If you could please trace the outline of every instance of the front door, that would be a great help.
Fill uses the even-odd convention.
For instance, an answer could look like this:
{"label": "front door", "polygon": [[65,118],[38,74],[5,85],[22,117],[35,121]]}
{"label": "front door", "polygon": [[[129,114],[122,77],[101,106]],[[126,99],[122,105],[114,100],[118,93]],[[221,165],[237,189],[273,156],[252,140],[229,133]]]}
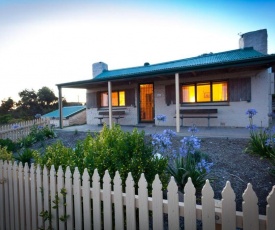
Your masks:
{"label": "front door", "polygon": [[140,122],[153,122],[154,120],[154,99],[153,84],[140,84],[139,90],[140,92],[140,96],[139,94],[140,100],[140,109],[139,107],[140,115],[139,113],[140,118]]}

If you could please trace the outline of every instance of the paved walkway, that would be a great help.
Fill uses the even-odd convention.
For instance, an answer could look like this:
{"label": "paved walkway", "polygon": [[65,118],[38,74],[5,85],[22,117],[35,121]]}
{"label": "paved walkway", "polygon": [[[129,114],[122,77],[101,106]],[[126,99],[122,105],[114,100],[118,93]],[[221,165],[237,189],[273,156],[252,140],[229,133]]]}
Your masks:
{"label": "paved walkway", "polygon": [[[209,127],[197,127],[199,131],[195,135],[202,138],[205,137],[214,137],[235,138],[249,138],[249,132],[250,131],[245,128],[229,128],[213,127],[207,128]],[[132,126],[127,126],[122,125],[121,128],[125,131],[131,132],[136,127],[139,131],[144,130],[146,134],[161,133],[165,129],[170,129],[174,131],[176,131],[176,127],[160,126],[154,126],[151,124],[140,124],[142,125]],[[91,125],[77,125],[79,126],[75,126],[67,127],[63,128],[64,131],[74,131],[93,132],[97,132],[101,130],[103,126]],[[181,127],[180,133],[177,134],[180,136],[187,136],[192,135],[188,131],[188,127]]]}

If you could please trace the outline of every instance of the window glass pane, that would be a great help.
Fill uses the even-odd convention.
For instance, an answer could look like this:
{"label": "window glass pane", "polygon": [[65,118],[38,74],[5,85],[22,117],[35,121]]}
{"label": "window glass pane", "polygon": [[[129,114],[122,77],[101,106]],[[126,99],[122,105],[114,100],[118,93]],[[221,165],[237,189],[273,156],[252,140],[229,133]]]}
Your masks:
{"label": "window glass pane", "polygon": [[125,106],[125,91],[119,91],[119,106]]}
{"label": "window glass pane", "polygon": [[210,87],[210,83],[199,83],[201,84],[197,84],[197,102],[209,102],[211,100]]}
{"label": "window glass pane", "polygon": [[112,106],[118,106],[118,92],[112,92]]}
{"label": "window glass pane", "polygon": [[187,86],[183,86],[182,89],[182,101],[185,102],[195,102],[195,86],[193,85],[185,85]]}
{"label": "window glass pane", "polygon": [[108,106],[108,93],[106,92],[102,93],[101,94],[101,106]]}
{"label": "window glass pane", "polygon": [[220,82],[218,83],[213,83],[212,86],[212,91],[213,91],[212,95],[213,101],[227,101],[227,82]]}

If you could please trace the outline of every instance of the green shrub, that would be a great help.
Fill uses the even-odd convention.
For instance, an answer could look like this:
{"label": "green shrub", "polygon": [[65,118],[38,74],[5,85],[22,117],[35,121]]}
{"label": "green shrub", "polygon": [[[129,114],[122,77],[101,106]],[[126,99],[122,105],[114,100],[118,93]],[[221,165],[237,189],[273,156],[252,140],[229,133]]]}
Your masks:
{"label": "green shrub", "polygon": [[136,185],[137,184],[141,174],[143,172],[148,183],[149,191],[156,174],[158,174],[163,183],[163,187],[167,186],[168,177],[166,173],[167,161],[165,158],[159,159],[152,154],[152,145],[145,142],[145,136],[144,132],[139,133],[135,128],[132,133],[122,131],[119,125],[115,125],[111,130],[105,126],[101,132],[93,137],[89,135],[82,141],[78,142],[75,149],[73,150],[64,146],[61,142],[59,142],[47,148],[44,155],[34,154],[35,162],[43,167],[45,164],[49,169],[53,164],[57,170],[59,165],[61,165],[65,171],[66,166],[70,166],[72,171],[77,166],[81,174],[86,167],[91,176],[97,167],[101,179],[107,169],[112,179],[115,175],[115,171],[119,171],[124,186],[129,172],[131,172]]}
{"label": "green shrub", "polygon": [[[248,109],[246,112],[246,116],[247,114],[249,121],[249,125],[246,127],[249,129],[250,133],[250,138],[248,144],[248,146],[245,151],[251,154],[256,154],[262,156],[260,157],[265,157],[270,158],[275,152],[275,145],[274,143],[275,131],[274,127],[270,128],[261,128],[263,127],[258,128],[255,124],[254,126],[253,121],[254,117],[257,113],[256,109],[251,108],[253,109]],[[269,114],[270,117],[273,114]]]}
{"label": "green shrub", "polygon": [[52,145],[47,147],[44,154],[43,155],[38,152],[34,152],[33,155],[36,164],[40,164],[41,167],[44,167],[45,164],[48,169],[53,165],[55,166],[55,170],[58,170],[59,165],[60,167],[61,165],[64,171],[68,165],[72,170],[75,165],[74,162],[74,157],[75,155],[73,149],[65,147],[61,141],[57,141],[56,143]]}
{"label": "green shrub", "polygon": [[42,131],[45,137],[48,138],[55,138],[56,136],[56,134],[53,129],[53,125],[52,127],[49,127],[47,124],[46,126],[42,128]]}
{"label": "green shrub", "polygon": [[79,143],[85,151],[85,165],[91,173],[97,167],[101,179],[107,169],[112,179],[115,175],[115,171],[119,171],[122,181],[123,186],[125,185],[125,181],[130,171],[136,184],[137,184],[141,174],[143,172],[148,183],[149,190],[151,189],[151,185],[154,179],[156,174],[158,174],[163,184],[163,187],[166,187],[168,178],[165,172],[167,165],[167,159],[163,158],[159,159],[153,155],[152,147],[151,143],[146,143],[144,132],[139,133],[137,129],[135,129],[131,133],[122,131],[120,126],[116,125],[111,129],[107,128],[107,126],[104,126],[100,134],[92,138],[90,135],[83,143]]}
{"label": "green shrub", "polygon": [[8,139],[0,139],[0,146],[5,147],[7,147],[7,150],[12,152],[16,151],[18,147],[17,143],[13,142],[11,139],[7,138]]}
{"label": "green shrub", "polygon": [[54,138],[56,135],[53,129],[48,126],[43,127],[41,126],[34,125],[31,129],[29,134],[21,139],[19,142],[20,147],[28,148],[32,146],[34,143],[43,141],[48,138]]}
{"label": "green shrub", "polygon": [[11,161],[12,159],[12,152],[8,151],[6,145],[5,147],[1,147],[0,145],[0,160],[7,161]]}
{"label": "green shrub", "polygon": [[23,165],[25,165],[25,163],[29,163],[28,164],[30,168],[31,162],[31,161],[33,157],[36,152],[35,150],[32,150],[28,148],[25,148],[20,151],[19,151],[18,155],[13,157],[16,160],[20,162],[22,162]]}
{"label": "green shrub", "polygon": [[28,135],[24,137],[22,137],[19,141],[19,146],[22,148],[28,148],[30,147],[35,143],[35,139],[32,137],[34,136]]}

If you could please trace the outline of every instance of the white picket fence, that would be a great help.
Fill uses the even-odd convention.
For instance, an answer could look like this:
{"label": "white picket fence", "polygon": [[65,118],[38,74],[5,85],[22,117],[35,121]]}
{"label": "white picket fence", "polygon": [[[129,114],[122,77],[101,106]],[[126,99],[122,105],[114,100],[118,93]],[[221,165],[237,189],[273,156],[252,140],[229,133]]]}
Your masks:
{"label": "white picket fence", "polygon": [[[228,181],[222,192],[222,201],[213,200],[214,193],[208,180],[204,186],[202,192],[202,205],[196,205],[195,189],[190,178],[184,189],[184,202],[179,202],[178,188],[172,176],[168,186],[167,200],[163,199],[162,185],[157,174],[153,183],[152,197],[148,197],[147,183],[143,173],[138,183],[138,195],[135,194],[134,182],[130,172],[126,181],[125,193],[122,192],[121,178],[118,171],[113,179],[113,187],[107,170],[104,175],[102,188],[99,175],[96,169],[91,179],[86,169],[82,177],[76,167],[72,175],[68,166],[65,173],[60,166],[57,173],[52,165],[50,173],[46,167],[42,169],[33,165],[29,168],[27,164],[23,167],[21,163],[19,165],[0,161],[0,230],[13,229],[19,230],[40,229],[46,229],[50,226],[54,229],[75,229],[79,230],[84,229],[147,229],[152,228],[162,230],[164,225],[164,213],[168,214],[168,228],[174,230],[180,229],[180,217],[184,217],[184,225],[187,230],[197,229],[195,220],[201,220],[203,229],[215,229],[231,230],[237,227],[247,230],[266,229],[275,229],[275,185],[267,198],[266,216],[258,214],[257,198],[250,183],[243,195],[243,212],[236,212],[235,195]],[[40,214],[46,214],[51,211],[51,221],[43,218]]]}
{"label": "white picket fence", "polygon": [[34,125],[43,126],[50,125],[50,120],[47,118],[39,118],[41,119],[36,119],[27,121],[19,122],[15,124],[9,124],[0,126],[0,139],[4,139],[8,138],[12,140],[12,141],[16,141],[21,138],[27,136],[30,132],[30,131],[33,126]]}

